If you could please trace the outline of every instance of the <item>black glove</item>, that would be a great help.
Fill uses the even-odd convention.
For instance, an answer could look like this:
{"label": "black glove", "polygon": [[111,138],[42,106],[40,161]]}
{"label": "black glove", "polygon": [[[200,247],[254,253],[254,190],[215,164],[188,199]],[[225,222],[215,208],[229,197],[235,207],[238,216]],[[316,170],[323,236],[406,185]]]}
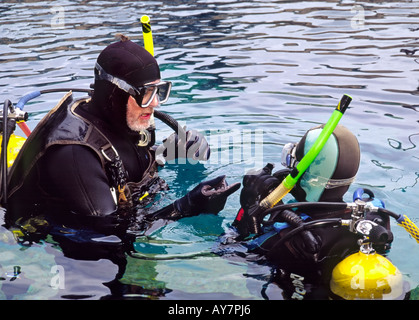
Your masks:
{"label": "black glove", "polygon": [[243,181],[243,188],[240,195],[240,203],[242,208],[246,210],[251,206],[257,204],[267,196],[273,190],[280,184],[280,180],[276,177],[272,175],[273,164],[269,163],[265,167],[256,171],[250,171],[244,176]]}
{"label": "black glove", "polygon": [[240,188],[240,183],[236,183],[228,186],[224,176],[220,176],[214,179],[200,183],[183,197],[174,202],[174,207],[183,217],[196,215],[202,213],[211,213],[215,214],[221,211],[224,207],[227,200],[227,197],[236,191]]}
{"label": "black glove", "polygon": [[[247,237],[252,234],[260,232],[260,220],[264,217],[258,217],[264,211],[258,206],[259,202],[269,195],[282,181],[289,172],[289,169],[277,171],[272,175],[273,164],[268,163],[265,167],[257,171],[248,172],[243,179],[243,188],[240,197],[241,208],[239,211],[233,224],[239,233],[238,239]],[[306,230],[301,232],[306,249],[311,254],[315,254],[320,250],[320,245],[317,240],[310,231]],[[294,212],[286,210],[280,213],[284,215],[281,220],[289,222],[294,227],[300,226],[303,222],[301,218]],[[284,218],[287,214],[287,219]]]}
{"label": "black glove", "polygon": [[164,165],[168,161],[170,161],[179,158],[186,158],[196,160],[208,160],[210,156],[210,148],[208,142],[202,134],[195,130],[187,130],[186,134],[180,133],[174,133],[164,140],[162,145],[158,146],[156,150],[156,160],[160,165]]}
{"label": "black glove", "polygon": [[202,182],[184,196],[173,203],[155,212],[139,217],[137,222],[140,230],[146,230],[155,228],[156,221],[162,221],[163,224],[167,224],[170,221],[174,221],[184,217],[187,217],[197,215],[201,213],[217,213],[223,209],[227,199],[227,197],[236,191],[240,188],[240,183],[236,183],[230,186],[229,187],[225,180],[225,176],[220,176],[212,180]]}
{"label": "black glove", "polygon": [[257,217],[252,217],[252,214],[257,215],[260,210],[258,206],[259,202],[264,198],[275,188],[282,182],[276,177],[271,175],[274,165],[269,162],[263,169],[249,171],[244,177],[243,180],[243,188],[240,195],[240,201],[241,207],[232,225],[235,227],[240,235],[238,238],[245,238],[252,234],[256,233],[259,228]]}

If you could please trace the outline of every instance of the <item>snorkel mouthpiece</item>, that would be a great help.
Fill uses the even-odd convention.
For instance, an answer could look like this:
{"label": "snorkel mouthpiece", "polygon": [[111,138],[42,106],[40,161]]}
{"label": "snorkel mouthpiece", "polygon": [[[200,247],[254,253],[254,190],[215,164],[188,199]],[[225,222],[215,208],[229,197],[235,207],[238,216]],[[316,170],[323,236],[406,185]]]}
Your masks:
{"label": "snorkel mouthpiece", "polygon": [[345,94],[341,99],[338,105],[335,110],[338,111],[343,115],[349,105],[352,100],[352,97],[348,95]]}

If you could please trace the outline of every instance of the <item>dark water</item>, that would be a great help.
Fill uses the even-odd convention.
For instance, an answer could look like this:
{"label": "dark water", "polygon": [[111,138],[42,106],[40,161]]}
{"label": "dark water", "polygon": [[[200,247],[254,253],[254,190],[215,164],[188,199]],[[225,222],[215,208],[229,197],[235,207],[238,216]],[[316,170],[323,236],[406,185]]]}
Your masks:
{"label": "dark water", "polygon": [[[156,57],[161,67],[162,77],[175,83],[169,103],[161,109],[189,127],[207,132],[213,151],[210,162],[202,165],[168,166],[161,173],[173,190],[166,201],[180,197],[191,185],[225,173],[229,182],[239,182],[246,170],[272,162],[280,168],[280,153],[284,143],[298,141],[306,130],[327,120],[343,93],[353,96],[353,103],[340,122],[357,135],[362,153],[360,171],[348,195],[358,186],[371,188],[386,204],[388,209],[405,214],[418,224],[419,134],[419,52],[404,51],[419,49],[419,3],[415,1],[219,1],[1,1],[0,9],[0,97],[15,102],[27,92],[49,88],[88,88],[93,81],[93,66],[100,51],[113,41],[115,33],[123,33],[142,44],[141,28],[138,21],[143,14],[150,15],[152,22]],[[9,231],[0,228],[0,278],[0,299],[98,299],[115,295],[122,287],[131,289],[125,296],[144,298],[182,299],[283,299],[282,288],[269,282],[271,269],[244,260],[232,261],[213,255],[211,251],[216,238],[233,220],[239,205],[239,193],[235,193],[219,216],[207,216],[179,221],[159,230],[149,239],[139,239],[137,248],[144,256],[127,256],[124,276],[117,285],[112,281],[119,270],[117,264],[107,259],[95,261],[72,259],[63,255],[59,247],[49,242],[24,247],[17,245]],[[392,220],[395,240],[388,256],[399,269],[412,290],[419,284],[419,245]],[[42,95],[25,107],[30,114],[28,125],[33,129],[39,121],[60,99],[61,93]],[[158,122],[160,140],[171,133],[169,128]],[[64,270],[65,282],[59,282],[57,268]],[[12,282],[14,266],[20,267],[19,277]]]}

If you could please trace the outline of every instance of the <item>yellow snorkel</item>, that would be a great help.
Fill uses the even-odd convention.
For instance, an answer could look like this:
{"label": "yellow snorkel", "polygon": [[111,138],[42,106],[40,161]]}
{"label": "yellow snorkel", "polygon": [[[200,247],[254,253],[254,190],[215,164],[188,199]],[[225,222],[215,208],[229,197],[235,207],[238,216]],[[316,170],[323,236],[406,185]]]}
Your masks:
{"label": "yellow snorkel", "polygon": [[145,15],[144,14],[141,18],[142,29],[144,45],[145,49],[152,55],[154,56],[154,48],[153,39],[149,16]]}
{"label": "yellow snorkel", "polygon": [[[142,28],[144,47],[150,54],[154,56],[154,47],[153,38],[150,21],[150,17],[146,15],[143,15],[140,20],[141,24],[142,24]],[[154,116],[162,121],[179,134],[178,135],[184,139],[186,139],[186,134],[185,130],[181,127],[177,121],[167,114],[162,112],[158,110],[154,110]]]}

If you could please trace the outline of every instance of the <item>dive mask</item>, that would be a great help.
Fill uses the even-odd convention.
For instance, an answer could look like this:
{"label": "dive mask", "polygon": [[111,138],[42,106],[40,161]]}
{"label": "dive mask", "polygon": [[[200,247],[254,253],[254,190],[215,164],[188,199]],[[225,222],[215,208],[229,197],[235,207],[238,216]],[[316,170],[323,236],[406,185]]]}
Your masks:
{"label": "dive mask", "polygon": [[[343,186],[351,185],[350,184],[355,181],[355,176],[345,179],[333,179],[324,177],[310,173],[308,170],[304,175],[304,179],[306,182],[314,187],[321,187],[325,189],[331,189]],[[298,162],[296,155],[297,143],[287,143],[283,148],[281,158],[281,164],[285,167],[292,169],[297,166]]]}
{"label": "dive mask", "polygon": [[287,143],[283,148],[281,158],[281,163],[283,166],[291,169],[295,167],[298,163],[297,159],[296,158],[296,148],[297,144],[295,143]]}
{"label": "dive mask", "polygon": [[157,83],[153,84],[147,84],[139,87],[135,87],[129,84],[125,81],[109,74],[96,62],[95,70],[96,68],[96,78],[99,80],[105,80],[110,82],[116,86],[120,89],[129,94],[134,98],[139,106],[143,108],[147,108],[151,103],[157,94],[160,104],[165,103],[169,97],[172,85],[171,81],[161,81]]}

